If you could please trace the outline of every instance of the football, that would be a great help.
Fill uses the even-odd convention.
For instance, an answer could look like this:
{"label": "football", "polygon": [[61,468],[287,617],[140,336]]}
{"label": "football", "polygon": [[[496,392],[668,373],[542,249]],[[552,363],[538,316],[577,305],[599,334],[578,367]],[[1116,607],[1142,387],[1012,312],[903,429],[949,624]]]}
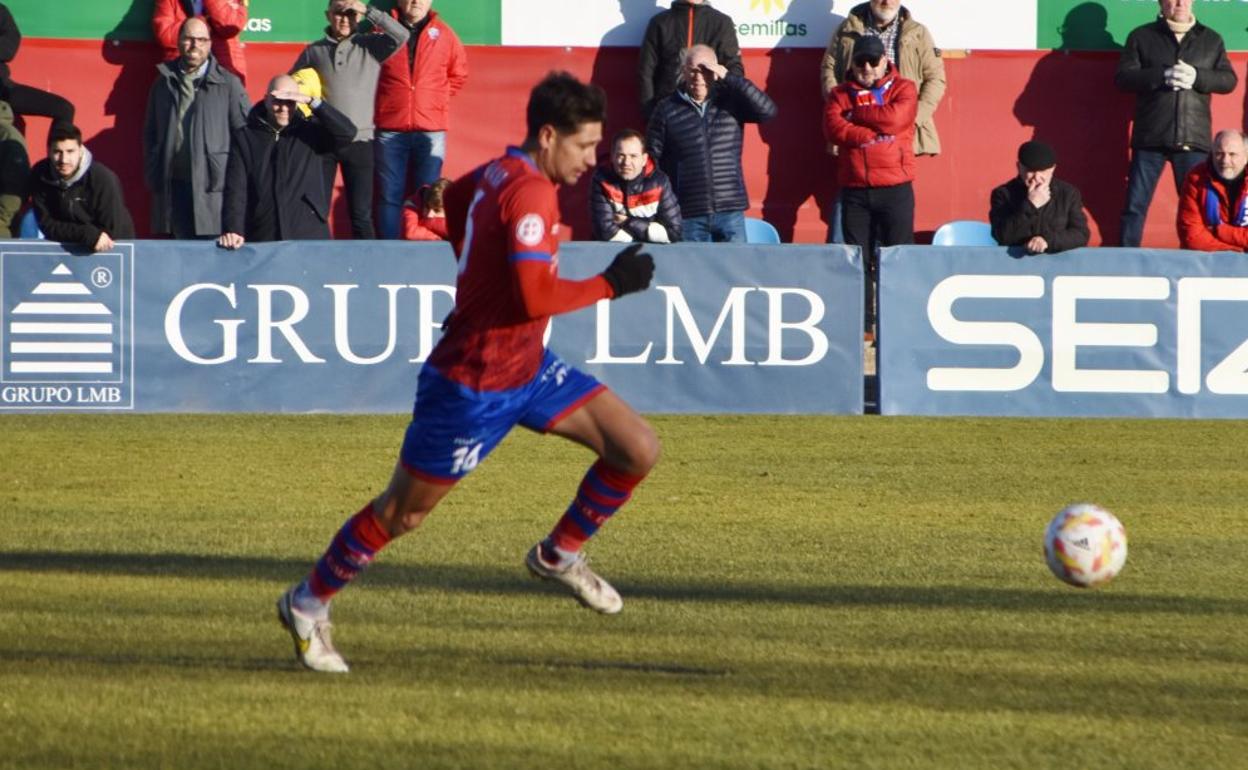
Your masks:
{"label": "football", "polygon": [[1127,556],[1127,539],[1124,527],[1118,519],[1106,509],[1092,503],[1077,503],[1064,508],[1049,523],[1044,536],[1044,555],[1049,568],[1058,579],[1073,586],[1085,588],[1101,585],[1111,580],[1123,569]]}

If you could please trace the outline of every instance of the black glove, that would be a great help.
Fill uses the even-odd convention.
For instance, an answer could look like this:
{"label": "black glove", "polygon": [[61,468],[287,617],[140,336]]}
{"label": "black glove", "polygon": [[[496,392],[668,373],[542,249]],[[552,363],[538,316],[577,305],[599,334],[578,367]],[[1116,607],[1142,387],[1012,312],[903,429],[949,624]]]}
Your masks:
{"label": "black glove", "polygon": [[613,298],[618,298],[627,294],[643,290],[649,287],[654,273],[654,260],[650,254],[639,252],[643,247],[643,243],[634,243],[620,252],[602,274],[613,290]]}

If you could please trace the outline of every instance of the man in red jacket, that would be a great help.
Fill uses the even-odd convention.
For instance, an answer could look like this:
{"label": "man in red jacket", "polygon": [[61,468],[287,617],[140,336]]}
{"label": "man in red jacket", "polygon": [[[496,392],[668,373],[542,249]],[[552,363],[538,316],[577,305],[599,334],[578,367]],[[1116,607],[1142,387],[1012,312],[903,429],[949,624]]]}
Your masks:
{"label": "man in red jacket", "polygon": [[900,76],[887,57],[882,41],[876,36],[862,36],[854,43],[850,77],[831,92],[825,105],[824,128],[827,139],[838,147],[838,176],[842,191],[843,225],[846,244],[861,246],[868,277],[866,284],[866,315],[869,327],[874,315],[874,286],[878,263],[877,247],[913,243],[914,195],[912,185],[915,173],[914,138],[918,99],[915,83]]}
{"label": "man in red jacket", "polygon": [[1182,248],[1205,251],[1248,251],[1248,187],[1245,183],[1245,170],[1248,165],[1248,148],[1244,134],[1234,128],[1218,132],[1209,159],[1195,167],[1186,178],[1183,186],[1177,220],[1178,232]]}
{"label": "man in red jacket", "polygon": [[391,240],[400,237],[401,212],[408,189],[417,190],[440,179],[446,148],[449,99],[464,86],[468,72],[465,50],[457,35],[431,8],[432,0],[396,0],[394,15],[410,32],[405,49],[390,57],[382,66],[378,82],[374,119],[377,130],[375,152],[379,186],[378,226],[380,237]]}
{"label": "man in red jacket", "polygon": [[243,44],[238,37],[247,26],[248,9],[246,0],[155,0],[152,23],[155,37],[162,49],[162,61],[168,61],[179,56],[179,36],[182,24],[189,17],[200,16],[207,22],[210,32],[212,54],[221,66],[237,75],[244,84],[246,80],[246,64]]}

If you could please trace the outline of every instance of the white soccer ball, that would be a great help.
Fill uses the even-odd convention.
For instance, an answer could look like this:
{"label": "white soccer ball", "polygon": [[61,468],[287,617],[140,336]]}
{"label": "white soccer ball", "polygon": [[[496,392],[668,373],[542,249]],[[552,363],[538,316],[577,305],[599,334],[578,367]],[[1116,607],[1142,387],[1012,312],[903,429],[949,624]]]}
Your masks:
{"label": "white soccer ball", "polygon": [[1127,539],[1124,527],[1114,515],[1100,506],[1088,502],[1067,506],[1055,516],[1046,529],[1044,541],[1044,551],[1047,564],[1055,576],[1068,584],[1082,588],[1093,587],[1110,581],[1122,570],[1127,557]]}

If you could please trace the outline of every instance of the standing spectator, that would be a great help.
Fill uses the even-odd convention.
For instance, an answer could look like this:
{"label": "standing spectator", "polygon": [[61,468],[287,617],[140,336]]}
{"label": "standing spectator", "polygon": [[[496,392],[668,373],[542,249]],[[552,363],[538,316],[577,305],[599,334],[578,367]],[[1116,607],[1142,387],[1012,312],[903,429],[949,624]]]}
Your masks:
{"label": "standing spectator", "polygon": [[1055,253],[1086,246],[1090,236],[1079,190],[1073,185],[1054,177],[1057,162],[1055,153],[1049,145],[1038,141],[1029,141],[1020,146],[1018,153],[1017,176],[991,192],[989,216],[993,237],[999,244],[1007,246],[1023,246],[1029,254]]}
{"label": "standing spectator", "polygon": [[1245,170],[1248,165],[1248,151],[1245,134],[1235,129],[1218,132],[1209,160],[1195,167],[1185,180],[1177,218],[1178,231],[1182,248],[1206,251],[1248,251],[1248,187],[1245,183]]}
{"label": "standing spectator", "polygon": [[116,240],[129,240],[135,237],[133,221],[125,206],[121,186],[116,175],[102,164],[94,162],[90,150],[83,146],[81,131],[73,125],[56,124],[48,136],[48,157],[36,164],[31,173],[31,199],[40,228],[49,240],[77,245],[96,252],[112,249]]}
{"label": "standing spectator", "polygon": [[651,117],[646,138],[648,149],[674,185],[682,216],[683,240],[698,242],[745,242],[744,212],[749,206],[741,160],[745,122],[766,122],[778,112],[774,102],[746,78],[729,72],[708,45],[694,45],[681,55],[681,82],[677,91],[658,102]]}
{"label": "standing spectator", "polygon": [[16,21],[6,6],[0,2],[0,99],[9,103],[13,112],[18,115],[39,115],[51,118],[54,128],[57,124],[72,125],[75,112],[74,106],[67,100],[55,94],[14,82],[11,78],[9,64],[16,57],[22,37]]}
{"label": "standing spectator", "polygon": [[669,10],[661,12],[650,19],[640,48],[638,70],[640,100],[643,115],[648,119],[657,104],[676,90],[681,66],[681,53],[697,44],[708,45],[728,72],[741,77],[745,74],[736,32],[736,26],[731,17],[711,7],[707,0],[674,0]]}
{"label": "standing spectator", "polygon": [[[373,239],[375,235],[372,213],[374,162],[374,112],[378,81],[382,64],[409,40],[409,31],[399,21],[374,6],[367,6],[358,0],[330,0],[326,14],[329,23],[325,37],[308,45],[295,62],[292,72],[308,67],[315,69],[320,77],[325,99],[357,126],[356,140],[336,150],[335,159],[341,167],[350,214],[352,237],[358,239]],[[360,22],[365,17],[380,34],[360,29]],[[328,184],[332,188],[335,167],[328,170]]]}
{"label": "standing spectator", "polygon": [[[348,118],[330,104],[302,93],[292,76],[281,75],[271,80],[266,98],[251,109],[246,126],[234,132],[229,161],[223,217],[223,231],[217,243],[224,248],[237,249],[246,242],[329,238],[328,216],[331,190],[327,182],[326,167],[332,168],[334,151],[352,141],[358,131]],[[296,107],[301,104],[309,105],[313,117],[308,119]]]}
{"label": "standing spectator", "polygon": [[1192,0],[1159,0],[1160,14],[1156,20],[1135,29],[1128,36],[1114,79],[1117,88],[1137,94],[1131,142],[1132,153],[1121,225],[1121,244],[1130,248],[1141,244],[1145,221],[1155,188],[1167,162],[1171,163],[1176,189],[1181,187],[1188,173],[1210,152],[1211,126],[1211,93],[1230,94],[1238,83],[1220,34],[1198,22],[1192,12]]}
{"label": "standing spectator", "polygon": [[152,232],[171,235],[178,239],[213,238],[221,234],[221,210],[232,131],[244,126],[249,102],[239,77],[221,67],[210,51],[209,25],[201,18],[190,17],[183,23],[179,38],[180,58],[157,65],[158,75],[149,92],[143,139],[145,177],[152,194]]}
{"label": "standing spectator", "polygon": [[850,74],[853,48],[857,39],[865,35],[878,36],[883,43],[886,56],[902,77],[914,82],[918,89],[918,105],[915,126],[914,151],[916,155],[937,155],[940,151],[940,144],[933,116],[946,90],[946,75],[941,54],[927,28],[913,19],[909,10],[900,4],[900,0],[870,0],[852,8],[831,39],[823,56],[821,71],[825,100],[837,85],[844,82]]}
{"label": "standing spectator", "polygon": [[444,203],[444,192],[452,181],[446,178],[440,178],[432,184],[421,187],[415,199],[406,202],[403,212],[403,239],[421,241],[449,240]]}
{"label": "standing spectator", "polygon": [[162,48],[162,60],[169,60],[180,55],[180,31],[187,18],[199,16],[207,22],[210,33],[212,54],[220,65],[234,74],[245,84],[246,78],[245,46],[238,36],[246,29],[248,17],[247,0],[155,0],[152,22],[155,39]]}
{"label": "standing spectator", "polygon": [[850,78],[832,90],[825,105],[824,128],[826,137],[838,147],[838,178],[841,186],[845,243],[862,247],[867,274],[865,307],[868,330],[873,326],[876,276],[878,272],[878,247],[913,243],[914,195],[912,184],[915,174],[913,139],[917,109],[917,89],[913,82],[900,76],[888,58],[881,37],[866,35],[855,40]]}
{"label": "standing spectator", "polygon": [[657,168],[646,151],[643,134],[633,129],[624,129],[612,141],[611,164],[597,166],[591,185],[590,209],[594,240],[602,241],[670,243],[681,240],[682,217],[680,207],[666,174]]}
{"label": "standing spectator", "polygon": [[466,52],[457,35],[431,8],[432,0],[397,0],[394,13],[407,30],[406,55],[392,55],[382,66],[378,83],[376,105],[376,160],[380,184],[378,226],[381,238],[392,239],[399,237],[399,215],[407,189],[419,189],[434,182],[440,177],[446,152],[446,135],[450,100],[465,84],[468,72]]}
{"label": "standing spectator", "polygon": [[14,125],[14,114],[9,104],[0,100],[0,238],[13,238],[15,220],[23,204],[29,187],[30,167],[28,151],[24,136]]}

